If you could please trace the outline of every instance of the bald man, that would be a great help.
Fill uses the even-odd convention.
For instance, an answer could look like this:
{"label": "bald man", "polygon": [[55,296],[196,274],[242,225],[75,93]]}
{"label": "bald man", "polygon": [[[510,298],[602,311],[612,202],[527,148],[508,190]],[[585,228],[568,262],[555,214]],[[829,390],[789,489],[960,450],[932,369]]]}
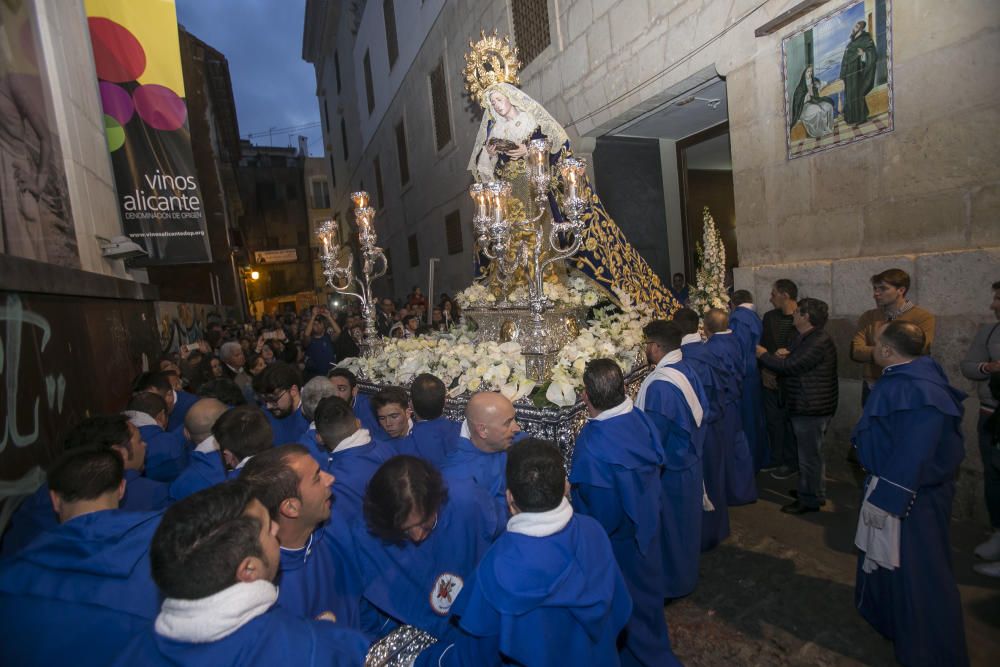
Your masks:
{"label": "bald man", "polygon": [[205,484],[204,480],[208,471],[215,471],[221,467],[219,446],[212,434],[212,428],[219,417],[229,409],[227,405],[214,398],[201,398],[189,408],[184,421],[184,435],[195,446],[190,456],[188,467],[170,484],[170,498],[175,501],[185,497],[211,484]]}
{"label": "bald man", "polygon": [[721,431],[716,431],[722,447],[708,448],[709,452],[720,453],[721,480],[714,476],[720,468],[706,463],[705,470],[705,488],[724,490],[724,495],[716,495],[731,507],[751,503],[757,500],[754,465],[749,445],[743,428],[740,404],[743,391],[744,370],[743,351],[739,341],[729,327],[729,315],[726,311],[712,308],[704,315],[704,328],[708,339],[705,344],[705,350],[718,359],[720,363],[717,367],[722,370],[719,397],[723,412]]}
{"label": "bald man", "polygon": [[507,459],[506,452],[520,431],[512,403],[504,396],[495,392],[479,392],[472,396],[466,406],[465,419],[458,435],[449,448],[449,453],[440,467],[446,481],[467,480],[482,488],[496,500],[502,516],[507,516],[505,471]]}

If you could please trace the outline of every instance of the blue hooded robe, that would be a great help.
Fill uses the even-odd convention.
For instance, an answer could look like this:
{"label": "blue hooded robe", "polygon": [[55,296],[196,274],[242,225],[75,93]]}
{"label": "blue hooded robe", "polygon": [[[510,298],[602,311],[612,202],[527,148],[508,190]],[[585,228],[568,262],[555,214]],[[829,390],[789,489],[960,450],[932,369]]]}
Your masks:
{"label": "blue hooded robe", "polygon": [[[663,608],[667,587],[664,577],[661,536],[662,513],[667,510],[662,503],[661,473],[664,457],[659,433],[651,419],[637,408],[605,420],[589,420],[577,436],[570,475],[574,510],[597,520],[608,534],[614,555],[623,575],[633,602],[633,612],[627,626],[621,657],[623,664],[648,665],[678,664],[672,653]],[[695,559],[698,555],[699,540],[694,539]],[[700,529],[700,515],[694,519]]]}
{"label": "blue hooded robe", "polygon": [[356,568],[353,539],[348,526],[338,519],[319,524],[304,548],[293,550],[282,547],[279,574],[275,583],[278,587],[277,605],[306,618],[315,618],[327,611],[335,614],[337,627],[361,630],[361,592],[363,587],[360,574]]}
{"label": "blue hooded robe", "polygon": [[684,359],[696,373],[704,388],[708,403],[702,405],[705,412],[701,428],[705,432],[702,451],[703,477],[705,491],[716,510],[702,513],[701,552],[709,551],[723,541],[730,534],[727,495],[726,497],[724,443],[733,436],[727,430],[723,404],[724,387],[722,362],[702,343],[691,343],[680,346]]}
{"label": "blue hooded robe", "polygon": [[460,434],[461,422],[454,421],[442,416],[432,420],[422,421],[414,421],[413,427],[409,435],[395,442],[398,453],[412,455],[425,459],[440,469]]}
{"label": "blue hooded robe", "polygon": [[770,462],[770,449],[762,400],[762,388],[760,372],[756,358],[756,347],[760,341],[763,329],[761,318],[752,310],[741,307],[735,307],[730,317],[730,326],[740,346],[744,363],[744,373],[743,390],[740,402],[740,410],[744,431],[754,464],[754,471],[758,471]]}
{"label": "blue hooded robe", "polygon": [[873,505],[900,518],[900,566],[893,570],[879,568],[868,574],[862,570],[865,553],[859,553],[855,595],[856,605],[863,617],[894,643],[897,661],[906,665],[968,665],[961,604],[952,566],[949,532],[956,473],[965,454],[961,427],[964,393],[950,386],[942,369],[930,356],[922,356],[909,363],[886,368],[866,402],[863,414],[851,435],[860,462],[868,474],[866,489],[873,474],[881,479],[867,500]]}
{"label": "blue hooded robe", "polygon": [[397,454],[394,448],[389,442],[372,440],[367,444],[332,452],[321,445],[317,446],[320,456],[318,462],[321,468],[335,477],[332,489],[334,500],[333,508],[334,520],[349,522],[354,518],[362,516],[363,500],[366,487],[371,478],[382,464]]}
{"label": "blue hooded robe", "polygon": [[468,438],[457,435],[449,446],[450,452],[444,462],[439,466],[444,477],[449,483],[454,482],[470,481],[485,491],[494,501],[498,516],[507,518],[506,486],[506,469],[507,451],[487,452],[479,449]]}
{"label": "blue hooded robe", "polygon": [[686,376],[703,408],[702,427],[696,424],[690,407],[680,389],[670,382],[653,380],[647,387],[644,404],[644,411],[659,430],[664,456],[664,468],[661,479],[662,500],[661,531],[663,570],[665,580],[664,597],[675,598],[686,596],[695,590],[698,579],[704,515],[711,514],[703,511],[703,468],[700,460],[707,416],[704,406],[708,404],[708,398],[698,376],[685,360],[668,365]]}
{"label": "blue hooded robe", "polygon": [[227,472],[221,451],[202,452],[194,451],[190,454],[188,466],[169,487],[170,501],[175,502],[199,491],[223,482],[230,478],[235,477],[238,473],[231,474]]}
{"label": "blue hooded robe", "polygon": [[590,517],[574,515],[563,529],[547,537],[534,537],[505,531],[488,551],[466,584],[454,607],[461,629],[471,635],[492,641],[509,663],[524,665],[598,665],[608,667],[620,664],[616,641],[631,616],[632,606],[625,581],[615,559],[608,537],[599,523]]}
{"label": "blue hooded robe", "polygon": [[196,395],[182,390],[174,392],[176,397],[174,407],[168,418],[167,431],[176,432],[182,434],[184,425],[184,420],[188,411],[200,398]]}
{"label": "blue hooded robe", "polygon": [[305,619],[275,604],[264,613],[252,619],[231,634],[217,641],[205,643],[182,642],[159,635],[151,628],[133,640],[113,665],[117,667],[151,666],[166,667],[272,667],[276,665],[294,665],[298,667],[357,667],[363,664],[369,645],[362,635],[352,630],[341,628],[338,623]]}
{"label": "blue hooded robe", "polygon": [[[36,492],[24,499],[13,515],[5,533],[0,548],[0,558],[17,552],[26,546],[38,535],[47,530],[59,525],[58,518],[53,509],[47,483],[43,483]],[[138,470],[126,469],[124,476],[126,483],[125,494],[120,503],[120,510],[134,512],[146,512],[163,510],[169,505],[168,484],[144,478]]]}
{"label": "blue hooded robe", "polygon": [[147,450],[145,462],[145,476],[154,480],[169,483],[175,480],[188,465],[189,461],[189,451],[187,442],[181,433],[168,431],[155,424],[139,427],[140,434],[147,446]]}
{"label": "blue hooded robe", "polygon": [[23,666],[73,665],[79,667],[108,665],[134,635],[151,627],[160,607],[160,596],[151,577],[148,550],[161,514],[105,510],[78,516],[38,536],[27,548],[10,558],[0,561],[0,623],[5,637],[0,644],[0,664]]}
{"label": "blue hooded robe", "polygon": [[451,606],[482,556],[505,526],[504,519],[496,514],[493,504],[481,489],[472,484],[448,483],[448,499],[439,511],[436,525],[425,540],[419,543],[408,540],[398,544],[388,543],[370,533],[360,517],[351,526],[357,549],[357,556],[365,587],[363,595],[383,621],[377,631],[379,637],[404,624],[414,626],[444,641],[460,634],[448,623]]}
{"label": "blue hooded robe", "polygon": [[361,426],[369,431],[373,439],[382,440],[390,440],[389,436],[379,423],[371,403],[370,396],[359,392],[355,397],[352,406],[355,416],[361,422]]}
{"label": "blue hooded robe", "polygon": [[741,411],[745,365],[739,340],[731,333],[720,333],[711,336],[705,344],[706,349],[721,359],[725,371],[722,377],[722,396],[723,418],[726,432],[731,435],[723,441],[726,500],[728,505],[735,506],[752,503],[757,500],[754,463],[749,444],[743,429]]}
{"label": "blue hooded robe", "polygon": [[297,442],[302,434],[309,429],[310,423],[302,414],[301,404],[294,411],[282,418],[275,417],[269,410],[261,408],[272,429],[273,437],[272,441],[274,446]]}

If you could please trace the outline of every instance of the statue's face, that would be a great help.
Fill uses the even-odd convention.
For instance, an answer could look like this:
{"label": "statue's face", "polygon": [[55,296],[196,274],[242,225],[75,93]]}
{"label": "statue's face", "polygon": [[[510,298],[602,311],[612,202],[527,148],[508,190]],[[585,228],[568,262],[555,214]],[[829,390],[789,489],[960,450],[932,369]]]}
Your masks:
{"label": "statue's face", "polygon": [[504,116],[508,114],[511,108],[511,104],[507,97],[498,91],[493,91],[490,95],[490,102],[497,114]]}

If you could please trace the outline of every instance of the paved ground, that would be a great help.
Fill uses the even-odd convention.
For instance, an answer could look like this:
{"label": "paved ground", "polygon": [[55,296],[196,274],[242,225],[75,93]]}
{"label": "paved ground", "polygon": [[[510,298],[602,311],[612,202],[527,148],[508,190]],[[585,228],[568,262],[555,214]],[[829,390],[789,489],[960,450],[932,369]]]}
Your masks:
{"label": "paved ground", "polygon": [[[779,506],[791,501],[786,492],[796,480],[780,482],[763,473],[758,478],[761,499],[753,505],[731,509],[733,533],[724,544],[702,558],[700,587],[689,597],[670,604],[666,612],[675,653],[686,666],[804,665],[895,665],[891,644],[874,631],[857,613],[852,602],[856,560],[853,542],[858,506],[858,484],[847,467],[828,483],[829,500],[823,512],[796,517],[780,514]],[[987,535],[983,526],[954,522],[952,534],[956,573],[962,596],[968,644],[972,665],[1000,665],[1000,579],[989,579],[972,572],[972,548]]]}

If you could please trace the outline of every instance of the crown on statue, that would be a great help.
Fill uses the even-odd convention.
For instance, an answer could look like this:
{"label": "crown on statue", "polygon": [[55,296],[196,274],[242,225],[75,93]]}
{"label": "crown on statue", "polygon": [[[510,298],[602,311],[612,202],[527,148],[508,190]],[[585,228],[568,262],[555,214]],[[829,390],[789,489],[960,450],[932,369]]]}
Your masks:
{"label": "crown on statue", "polygon": [[470,41],[470,51],[465,55],[466,65],[464,69],[467,90],[472,97],[476,99],[481,106],[485,107],[486,103],[484,96],[486,89],[497,83],[519,84],[518,71],[520,64],[516,47],[512,46],[509,37],[500,38],[495,28],[493,34],[489,36],[481,29],[481,39],[477,42]]}

